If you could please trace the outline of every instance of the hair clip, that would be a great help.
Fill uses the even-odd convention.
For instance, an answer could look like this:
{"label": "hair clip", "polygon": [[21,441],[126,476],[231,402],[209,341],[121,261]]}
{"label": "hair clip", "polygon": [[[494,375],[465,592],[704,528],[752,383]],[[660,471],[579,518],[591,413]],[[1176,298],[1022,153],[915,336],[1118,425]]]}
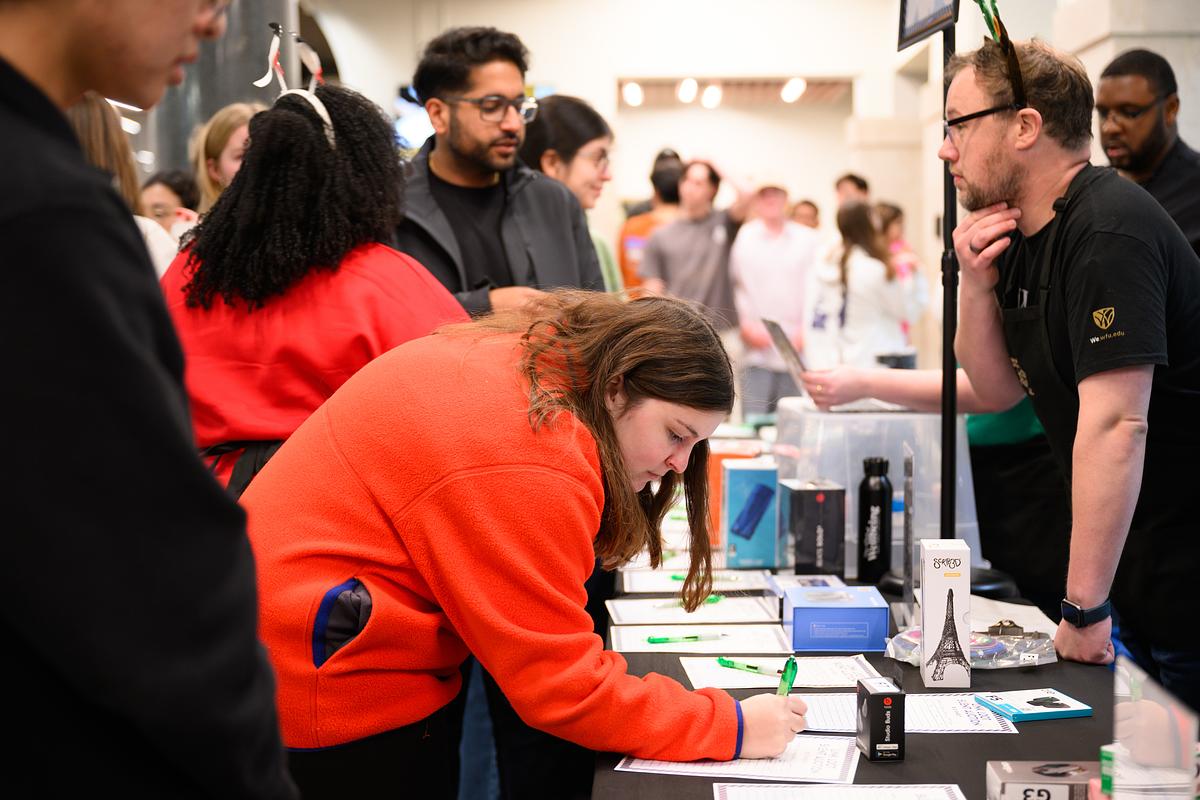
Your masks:
{"label": "hair clip", "polygon": [[[331,147],[335,147],[335,137],[331,116],[323,103],[315,94],[316,85],[325,83],[319,54],[296,33],[286,31],[280,23],[273,22],[268,25],[274,33],[268,53],[268,65],[266,73],[252,84],[262,89],[270,84],[273,72],[280,86],[280,93],[275,100],[290,95],[299,96],[307,102],[322,120],[325,135]],[[308,87],[299,89],[290,89],[287,84],[284,70],[279,60],[279,54],[282,36],[289,33],[293,36],[301,62],[309,69],[311,76]]]}

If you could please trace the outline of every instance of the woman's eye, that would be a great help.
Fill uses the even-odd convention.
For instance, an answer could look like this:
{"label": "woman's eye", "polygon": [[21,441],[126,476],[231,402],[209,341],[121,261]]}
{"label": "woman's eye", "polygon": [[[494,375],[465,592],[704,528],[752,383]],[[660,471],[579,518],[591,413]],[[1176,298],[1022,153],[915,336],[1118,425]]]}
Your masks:
{"label": "woman's eye", "polygon": [[674,444],[678,444],[682,442],[683,438],[674,432],[669,430],[669,440]]}

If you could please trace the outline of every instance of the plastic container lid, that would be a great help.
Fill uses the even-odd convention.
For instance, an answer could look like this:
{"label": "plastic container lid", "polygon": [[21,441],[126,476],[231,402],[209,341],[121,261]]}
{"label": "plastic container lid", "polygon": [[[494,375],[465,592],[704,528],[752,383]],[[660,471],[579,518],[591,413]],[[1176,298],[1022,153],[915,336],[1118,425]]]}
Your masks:
{"label": "plastic container lid", "polygon": [[886,476],[889,468],[889,463],[886,458],[878,457],[868,457],[863,459],[863,468],[866,476]]}

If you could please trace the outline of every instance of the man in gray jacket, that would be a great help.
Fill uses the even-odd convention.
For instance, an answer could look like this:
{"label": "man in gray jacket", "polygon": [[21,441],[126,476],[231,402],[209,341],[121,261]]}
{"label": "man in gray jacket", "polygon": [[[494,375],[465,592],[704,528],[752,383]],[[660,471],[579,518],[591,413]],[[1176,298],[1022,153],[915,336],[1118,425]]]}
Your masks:
{"label": "man in gray jacket", "polygon": [[397,248],[419,260],[474,315],[522,304],[546,288],[565,287],[602,290],[603,280],[581,207],[565,186],[523,166],[516,158],[527,124],[536,115],[537,102],[524,94],[527,51],[517,36],[490,28],[453,28],[428,43],[413,79],[414,89],[425,106],[435,132],[411,163],[404,193],[405,218],[397,229]]}

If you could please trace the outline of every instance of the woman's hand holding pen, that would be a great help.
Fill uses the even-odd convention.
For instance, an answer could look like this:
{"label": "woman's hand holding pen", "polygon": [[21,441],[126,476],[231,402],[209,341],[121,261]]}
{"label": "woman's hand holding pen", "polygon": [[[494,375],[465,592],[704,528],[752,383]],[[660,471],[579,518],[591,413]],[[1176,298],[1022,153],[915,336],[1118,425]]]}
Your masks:
{"label": "woman's hand holding pen", "polygon": [[807,706],[799,697],[760,694],[741,701],[744,731],[741,758],[761,758],[774,757],[781,754],[796,734],[804,730]]}

